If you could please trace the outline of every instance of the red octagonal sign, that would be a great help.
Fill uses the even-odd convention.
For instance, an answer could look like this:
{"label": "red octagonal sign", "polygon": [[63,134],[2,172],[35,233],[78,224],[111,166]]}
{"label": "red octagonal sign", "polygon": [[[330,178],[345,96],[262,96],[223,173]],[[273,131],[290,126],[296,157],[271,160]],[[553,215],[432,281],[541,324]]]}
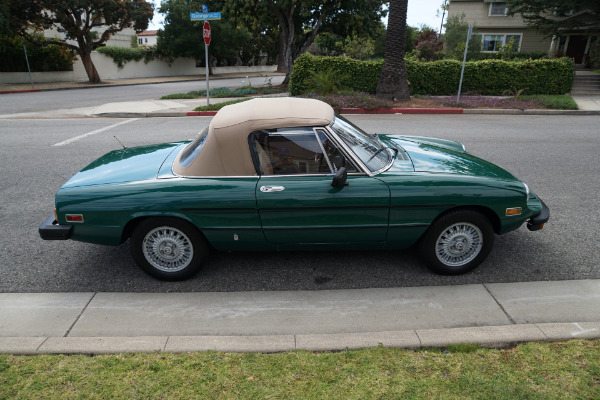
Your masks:
{"label": "red octagonal sign", "polygon": [[211,30],[210,25],[208,21],[205,21],[203,27],[203,33],[204,41],[206,45],[209,45],[211,41]]}

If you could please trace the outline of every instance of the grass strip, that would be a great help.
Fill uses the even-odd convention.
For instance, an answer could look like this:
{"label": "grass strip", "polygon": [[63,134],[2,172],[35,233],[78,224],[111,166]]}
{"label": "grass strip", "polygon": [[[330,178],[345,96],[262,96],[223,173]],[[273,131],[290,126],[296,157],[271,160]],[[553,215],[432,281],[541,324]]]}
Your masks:
{"label": "grass strip", "polygon": [[194,109],[194,111],[217,111],[224,107],[228,105],[234,104],[250,100],[250,98],[241,98],[243,99],[232,100],[224,102],[211,104],[207,106],[200,106]]}
{"label": "grass strip", "polygon": [[565,95],[530,95],[526,96],[521,96],[520,98],[527,101],[532,101],[537,103],[548,109],[567,110],[578,110],[578,106],[571,96]]}
{"label": "grass strip", "polygon": [[600,399],[600,340],[545,343],[530,343],[507,349],[487,349],[472,345],[452,346],[445,349],[423,349],[412,351],[382,347],[338,352],[315,352],[299,351],[271,354],[246,354],[209,352],[178,354],[130,354],[87,356],[83,355],[51,355],[29,356],[0,355],[0,399],[117,399],[128,398],[161,399],[171,398],[192,399],[420,399]]}

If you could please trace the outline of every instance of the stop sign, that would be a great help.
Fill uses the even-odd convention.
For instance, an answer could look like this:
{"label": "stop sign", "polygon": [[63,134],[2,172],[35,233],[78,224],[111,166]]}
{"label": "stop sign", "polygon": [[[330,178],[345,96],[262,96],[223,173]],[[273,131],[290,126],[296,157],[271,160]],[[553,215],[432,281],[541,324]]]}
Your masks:
{"label": "stop sign", "polygon": [[211,30],[210,25],[208,21],[205,21],[203,27],[203,35],[204,41],[206,45],[209,45],[211,41]]}

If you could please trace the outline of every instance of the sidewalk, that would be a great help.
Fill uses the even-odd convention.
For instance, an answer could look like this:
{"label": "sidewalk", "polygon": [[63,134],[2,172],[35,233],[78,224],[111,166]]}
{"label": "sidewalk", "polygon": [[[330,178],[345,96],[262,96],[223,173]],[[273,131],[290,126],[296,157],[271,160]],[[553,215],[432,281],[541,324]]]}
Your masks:
{"label": "sidewalk", "polygon": [[[7,94],[11,93],[43,91],[95,88],[110,86],[126,86],[148,84],[156,84],[172,82],[201,81],[205,81],[205,75],[191,75],[144,78],[133,78],[113,80],[107,80],[98,85],[91,84],[87,82],[61,82],[39,83],[34,83],[33,88],[30,83],[24,84],[0,84],[0,94]],[[211,81],[213,80],[233,78],[239,77],[239,78],[263,76],[266,74],[270,76],[284,76],[284,73],[272,72],[267,73],[243,73],[215,74],[210,76]]]}
{"label": "sidewalk", "polygon": [[274,352],[301,349],[320,351],[350,349],[382,345],[392,347],[412,348],[474,342],[490,346],[503,346],[526,341],[566,340],[576,338],[600,338],[600,280],[477,284],[456,286],[340,290],[269,292],[145,293],[0,293],[0,353],[31,354],[59,353],[180,352],[211,350],[241,352]]}
{"label": "sidewalk", "polygon": [[[71,118],[94,117],[131,118],[160,117],[213,116],[217,112],[194,112],[195,107],[206,105],[206,98],[189,100],[164,100],[152,99],[139,101],[106,103],[100,106],[72,109],[61,109],[43,112],[2,115],[0,118]],[[552,110],[542,109],[538,110],[496,109],[484,109],[402,108],[370,112],[358,109],[345,109],[340,112],[344,114],[380,113],[391,114],[471,114],[506,115],[600,115],[600,97],[572,96],[580,110]],[[204,81],[204,75],[145,78],[138,78],[106,81],[99,86],[81,82],[62,82],[35,84],[33,91],[30,84],[0,85],[0,94],[39,91],[76,89],[81,88],[94,88],[108,86],[120,86],[187,81]],[[263,76],[257,73],[249,74],[224,74],[211,76],[211,80],[251,76]],[[210,98],[211,104],[232,100],[232,98]],[[285,74],[273,72],[269,76],[281,76]]]}

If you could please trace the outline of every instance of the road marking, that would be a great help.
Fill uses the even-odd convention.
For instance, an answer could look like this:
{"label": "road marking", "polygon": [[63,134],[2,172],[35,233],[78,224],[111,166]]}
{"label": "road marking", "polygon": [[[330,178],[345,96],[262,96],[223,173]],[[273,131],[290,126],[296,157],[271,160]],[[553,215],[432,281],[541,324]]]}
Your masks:
{"label": "road marking", "polygon": [[63,146],[74,142],[89,136],[106,131],[118,126],[131,122],[141,119],[139,118],[132,118],[134,119],[129,119],[103,128],[74,137],[58,143],[51,145],[54,146]]}

